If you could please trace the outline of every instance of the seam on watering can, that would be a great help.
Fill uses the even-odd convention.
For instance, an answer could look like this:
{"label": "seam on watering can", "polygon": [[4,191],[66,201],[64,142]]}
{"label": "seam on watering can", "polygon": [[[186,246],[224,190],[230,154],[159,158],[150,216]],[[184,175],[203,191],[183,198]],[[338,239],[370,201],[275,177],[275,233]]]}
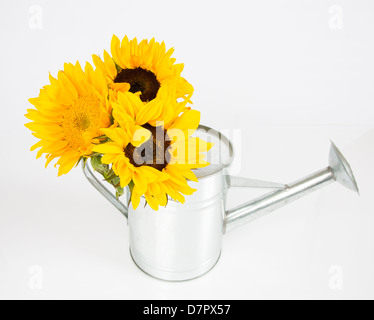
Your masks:
{"label": "seam on watering can", "polygon": [[[183,204],[184,209],[185,208],[187,207],[189,208],[198,206],[197,207],[201,209],[203,208],[206,208],[213,205],[217,203],[217,199],[223,199],[227,191],[227,189],[225,189],[216,195],[207,199],[201,200],[200,201],[189,204],[187,203]],[[181,204],[178,202],[170,202],[169,206],[177,206]],[[205,205],[201,205],[201,203],[206,203]]]}
{"label": "seam on watering can", "polygon": [[[211,268],[199,275],[198,276],[182,280],[170,280],[157,277],[147,272],[141,268],[135,260],[132,253],[131,248],[129,248],[130,254],[131,257],[134,263],[140,271],[149,276],[157,280],[167,282],[182,282],[191,281],[199,278],[210,272],[218,263],[219,262],[221,257],[222,251],[220,251],[220,252],[217,259]],[[154,269],[162,271],[162,270],[155,268],[151,267]],[[149,266],[148,264],[144,263],[145,265]],[[178,274],[176,271],[174,274]],[[199,269],[195,269],[193,270],[197,270]],[[169,272],[172,273],[173,275],[173,272]]]}
{"label": "seam on watering can", "polygon": [[[211,205],[216,203],[217,198],[220,199],[221,199],[223,195],[221,194],[225,192],[220,192],[220,193],[213,197],[209,198],[205,200],[200,200],[200,201],[189,204],[187,203],[182,204],[182,203],[169,200],[169,202],[167,206],[164,207],[167,208],[168,206],[172,207],[176,207],[180,205],[183,205],[183,208],[190,208],[196,206],[198,206],[201,210],[201,208],[205,208],[211,206]],[[206,203],[208,204],[201,206],[200,204],[202,203]]]}
{"label": "seam on watering can", "polygon": [[[218,202],[224,201],[225,196],[228,190],[227,188],[226,188],[215,196],[212,197],[205,200],[200,200],[200,201],[189,204],[188,203],[182,204],[178,202],[169,202],[167,206],[163,208],[173,207],[176,208],[181,205],[182,205],[181,209],[183,209],[187,208],[191,210],[195,210],[195,208],[200,209],[205,209],[214,205]],[[204,205],[200,204],[204,203]],[[131,207],[130,210],[132,210]]]}

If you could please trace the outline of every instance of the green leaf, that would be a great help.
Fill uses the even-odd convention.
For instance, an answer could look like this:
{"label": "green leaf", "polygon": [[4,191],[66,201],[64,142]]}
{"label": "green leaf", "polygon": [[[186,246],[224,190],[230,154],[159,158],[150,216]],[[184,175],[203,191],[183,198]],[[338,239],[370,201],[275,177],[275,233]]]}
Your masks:
{"label": "green leaf", "polygon": [[118,177],[111,168],[110,171],[104,175],[105,180],[110,183],[112,182],[110,181]]}
{"label": "green leaf", "polygon": [[134,189],[134,185],[135,186],[133,181],[131,180],[128,186],[131,193],[132,193]]}
{"label": "green leaf", "polygon": [[96,156],[91,157],[91,164],[94,170],[103,176],[104,180],[110,184],[115,188],[117,201],[124,193],[124,188],[121,187],[120,182],[120,177],[116,175],[112,168],[108,165],[107,164],[103,164],[101,160],[103,156],[99,155],[94,155]]}
{"label": "green leaf", "polygon": [[88,156],[90,158],[100,156],[102,155],[99,153],[93,153]]}
{"label": "green leaf", "polygon": [[120,179],[117,175],[115,178],[111,179],[110,183],[116,188],[120,187]]}
{"label": "green leaf", "polygon": [[113,60],[115,64],[117,70],[117,74],[118,73],[123,69]]}
{"label": "green leaf", "polygon": [[91,158],[91,164],[94,169],[98,167],[102,164],[101,159],[101,157],[99,156],[94,156],[92,157]]}
{"label": "green leaf", "polygon": [[109,165],[105,164],[102,163],[101,160],[102,157],[100,156],[96,156],[91,158],[91,164],[94,170],[101,174],[105,177],[105,176],[110,170],[110,169]]}
{"label": "green leaf", "polygon": [[[110,116],[109,114],[111,126],[112,125],[114,124],[114,118],[111,114]],[[106,141],[109,141],[111,139],[107,138]]]}
{"label": "green leaf", "polygon": [[109,140],[107,136],[106,135],[102,135],[100,136],[95,137],[92,139],[96,139],[105,140],[102,142],[106,142],[104,141]]}
{"label": "green leaf", "polygon": [[124,188],[120,187],[119,187],[117,188],[116,189],[116,193],[117,201],[124,193]]}
{"label": "green leaf", "polygon": [[131,199],[132,199],[132,195],[134,188],[134,182],[131,180],[128,186],[129,187],[130,195],[128,201],[127,206],[130,207]]}

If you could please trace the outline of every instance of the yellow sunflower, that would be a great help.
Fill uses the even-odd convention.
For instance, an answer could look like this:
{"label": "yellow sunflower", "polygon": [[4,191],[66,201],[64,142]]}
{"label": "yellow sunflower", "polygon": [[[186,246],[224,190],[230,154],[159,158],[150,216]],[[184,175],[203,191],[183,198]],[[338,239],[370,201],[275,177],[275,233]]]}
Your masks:
{"label": "yellow sunflower", "polygon": [[193,110],[187,110],[180,116],[174,112],[176,101],[167,91],[161,90],[160,97],[145,104],[138,96],[129,92],[125,93],[119,92],[116,100],[112,101],[113,115],[119,126],[101,130],[111,141],[100,144],[93,148],[94,152],[103,154],[102,163],[112,165],[113,172],[120,177],[121,188],[129,185],[132,192],[131,200],[134,210],[139,206],[141,196],[145,196],[147,203],[155,210],[167,204],[168,196],[182,203],[186,200],[183,195],[191,195],[195,190],[188,185],[188,180],[198,181],[191,169],[202,167],[209,165],[204,159],[204,152],[208,151],[212,145],[198,138],[190,138],[199,126],[200,118],[200,112]]}
{"label": "yellow sunflower", "polygon": [[92,153],[93,142],[99,143],[98,137],[103,134],[101,129],[111,126],[111,109],[108,99],[108,90],[105,78],[100,70],[93,70],[92,66],[87,62],[84,72],[78,62],[74,64],[64,64],[64,71],[59,71],[57,78],[50,76],[50,84],[41,89],[39,97],[30,99],[30,103],[34,105],[36,109],[28,109],[27,118],[33,121],[25,125],[40,141],[32,147],[31,151],[40,148],[37,154],[37,158],[46,153],[46,167],[54,158],[59,158],[55,166],[59,166],[58,175],[67,174],[82,157]]}
{"label": "yellow sunflower", "polygon": [[184,68],[183,64],[175,64],[176,59],[171,57],[175,49],[169,49],[167,52],[164,41],[160,44],[153,39],[149,41],[143,39],[139,44],[137,39],[129,40],[126,35],[121,42],[117,36],[113,35],[111,43],[111,49],[112,57],[104,50],[103,61],[98,55],[93,55],[93,60],[96,67],[102,70],[111,89],[123,92],[129,91],[135,93],[140,92],[140,97],[143,102],[147,102],[153,100],[158,94],[160,88],[172,86],[175,90],[177,99],[182,97],[184,102],[189,102],[194,90],[191,84],[180,76]]}

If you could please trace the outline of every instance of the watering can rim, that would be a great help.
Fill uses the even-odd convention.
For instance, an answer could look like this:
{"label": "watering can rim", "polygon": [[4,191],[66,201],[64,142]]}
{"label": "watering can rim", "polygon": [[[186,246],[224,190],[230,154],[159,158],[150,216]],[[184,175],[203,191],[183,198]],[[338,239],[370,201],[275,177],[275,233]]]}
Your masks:
{"label": "watering can rim", "polygon": [[[207,173],[203,173],[203,170],[199,169],[194,169],[192,170],[196,175],[199,180],[204,179],[210,177],[227,168],[231,166],[235,157],[235,149],[231,140],[219,131],[208,126],[203,125],[199,125],[197,131],[204,131],[214,136],[219,139],[220,143],[224,143],[227,146],[228,150],[228,155],[227,160],[226,160],[221,163],[216,165],[215,164],[211,164],[207,167],[211,168],[215,169]],[[199,171],[201,172],[199,175]],[[213,167],[216,166],[218,167]]]}

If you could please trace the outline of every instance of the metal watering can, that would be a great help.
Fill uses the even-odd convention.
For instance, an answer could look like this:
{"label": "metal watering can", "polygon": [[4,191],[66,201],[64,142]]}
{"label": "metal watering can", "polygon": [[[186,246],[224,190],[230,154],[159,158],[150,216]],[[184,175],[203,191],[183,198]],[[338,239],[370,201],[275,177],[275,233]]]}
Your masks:
{"label": "metal watering can", "polygon": [[[201,125],[195,135],[209,142],[215,143],[214,147],[208,154],[208,161],[212,164],[205,168],[195,170],[199,183],[190,182],[190,186],[198,190],[191,196],[186,197],[186,203],[183,204],[170,200],[167,206],[156,212],[146,205],[143,198],[137,210],[133,210],[132,206],[128,207],[120,201],[101,183],[87,163],[83,168],[84,174],[93,186],[103,195],[123,214],[128,218],[130,241],[130,253],[136,265],[147,274],[160,279],[172,281],[180,281],[192,279],[200,276],[212,269],[220,258],[223,235],[237,227],[265,215],[270,212],[331,183],[337,181],[346,187],[358,193],[358,187],[349,164],[336,146],[332,143],[330,151],[328,167],[288,185],[230,176],[228,170],[234,159],[234,151],[233,146],[229,139],[217,131]],[[234,187],[273,188],[273,191],[228,211],[226,204],[228,190]],[[129,191],[125,196],[129,197]]]}

